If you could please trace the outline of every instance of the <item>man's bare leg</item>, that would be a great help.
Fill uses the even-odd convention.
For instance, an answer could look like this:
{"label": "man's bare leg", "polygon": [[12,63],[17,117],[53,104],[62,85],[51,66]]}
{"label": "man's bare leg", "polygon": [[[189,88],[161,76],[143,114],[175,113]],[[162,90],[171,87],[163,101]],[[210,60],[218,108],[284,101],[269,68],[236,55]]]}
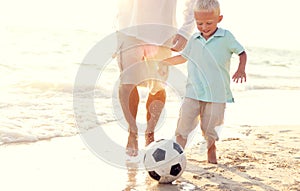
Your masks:
{"label": "man's bare leg", "polygon": [[138,154],[138,134],[133,132],[129,132],[128,140],[126,148],[126,154],[130,156],[137,156]]}
{"label": "man's bare leg", "polygon": [[138,91],[136,86],[131,84],[121,84],[119,88],[119,97],[123,112],[125,118],[128,124],[129,128],[128,130],[129,132],[128,140],[126,148],[126,153],[130,156],[137,156],[138,154],[138,131],[136,123],[136,119],[139,101],[139,96]]}
{"label": "man's bare leg", "polygon": [[162,111],[164,107],[166,99],[166,94],[165,90],[161,90],[154,94],[155,95],[149,94],[148,99],[146,104],[147,112],[147,128],[145,134],[145,144],[146,146],[150,144],[150,143],[154,141],[154,131],[161,114]]}

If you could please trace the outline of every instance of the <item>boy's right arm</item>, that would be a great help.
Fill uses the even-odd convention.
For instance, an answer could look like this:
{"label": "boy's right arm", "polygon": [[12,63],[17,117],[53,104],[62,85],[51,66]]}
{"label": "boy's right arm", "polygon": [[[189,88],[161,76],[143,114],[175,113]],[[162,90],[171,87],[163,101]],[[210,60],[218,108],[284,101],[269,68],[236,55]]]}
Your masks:
{"label": "boy's right arm", "polygon": [[161,61],[158,65],[158,73],[162,76],[163,76],[167,75],[167,71],[165,70],[166,66],[176,65],[181,64],[187,61],[183,56],[179,55],[171,57],[170,57]]}
{"label": "boy's right arm", "polygon": [[187,61],[184,57],[180,55],[177,55],[172,57],[162,60],[164,61],[160,62],[164,65],[168,65],[168,66],[172,65],[176,65],[181,64]]}

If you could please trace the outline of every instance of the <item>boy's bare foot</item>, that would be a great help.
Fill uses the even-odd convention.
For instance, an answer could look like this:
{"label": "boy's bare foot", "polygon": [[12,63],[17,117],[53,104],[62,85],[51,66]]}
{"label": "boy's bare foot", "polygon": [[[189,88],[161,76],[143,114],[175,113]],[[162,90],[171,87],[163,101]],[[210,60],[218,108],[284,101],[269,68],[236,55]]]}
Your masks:
{"label": "boy's bare foot", "polygon": [[145,133],[145,146],[147,146],[154,141],[154,132],[147,132],[149,133]]}
{"label": "boy's bare foot", "polygon": [[216,149],[215,143],[213,143],[210,147],[207,152],[208,162],[209,163],[213,164],[217,164]]}
{"label": "boy's bare foot", "polygon": [[126,154],[130,156],[137,156],[138,154],[138,140],[137,140],[138,138],[137,133],[134,133],[130,132],[128,138],[128,142],[126,148]]}
{"label": "boy's bare foot", "polygon": [[182,148],[184,149],[186,145],[187,141],[187,139],[184,139],[181,135],[177,135],[176,138],[176,142],[181,145]]}

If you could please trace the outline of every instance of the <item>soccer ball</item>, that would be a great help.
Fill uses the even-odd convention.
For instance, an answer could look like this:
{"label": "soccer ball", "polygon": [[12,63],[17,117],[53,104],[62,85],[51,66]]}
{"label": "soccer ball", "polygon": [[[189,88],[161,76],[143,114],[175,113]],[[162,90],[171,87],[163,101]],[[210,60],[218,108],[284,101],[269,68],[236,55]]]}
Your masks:
{"label": "soccer ball", "polygon": [[163,139],[151,143],[147,148],[144,158],[143,162],[145,167],[148,172],[149,176],[160,183],[170,183],[180,177],[186,167],[186,158],[180,145],[172,140]]}

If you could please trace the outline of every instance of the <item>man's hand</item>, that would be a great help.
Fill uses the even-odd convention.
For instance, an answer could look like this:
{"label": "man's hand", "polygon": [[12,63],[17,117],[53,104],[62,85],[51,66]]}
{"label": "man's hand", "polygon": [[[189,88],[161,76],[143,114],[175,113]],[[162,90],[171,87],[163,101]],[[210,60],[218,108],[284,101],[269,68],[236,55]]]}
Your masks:
{"label": "man's hand", "polygon": [[174,37],[173,42],[173,47],[170,49],[173,51],[179,52],[179,51],[183,50],[183,49],[185,46],[187,42],[187,39],[181,35],[179,34],[178,34]]}

